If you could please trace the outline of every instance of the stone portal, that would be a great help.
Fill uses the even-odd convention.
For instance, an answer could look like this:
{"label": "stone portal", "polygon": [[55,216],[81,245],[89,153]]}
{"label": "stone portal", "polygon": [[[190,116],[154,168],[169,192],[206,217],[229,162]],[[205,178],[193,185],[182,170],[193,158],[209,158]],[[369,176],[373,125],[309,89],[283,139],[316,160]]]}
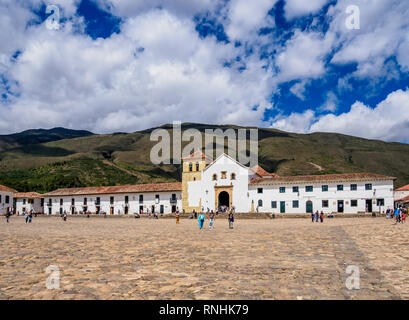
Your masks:
{"label": "stone portal", "polygon": [[232,207],[232,194],[233,186],[215,186],[215,208],[217,208],[221,206],[226,206],[230,208]]}

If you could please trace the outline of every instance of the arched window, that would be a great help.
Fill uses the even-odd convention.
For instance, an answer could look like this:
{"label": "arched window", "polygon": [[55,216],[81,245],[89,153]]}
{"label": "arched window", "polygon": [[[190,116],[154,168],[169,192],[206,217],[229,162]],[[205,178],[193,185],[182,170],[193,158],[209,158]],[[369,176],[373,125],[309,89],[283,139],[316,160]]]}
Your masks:
{"label": "arched window", "polygon": [[196,171],[199,171],[199,162],[196,162]]}
{"label": "arched window", "polygon": [[237,174],[233,173],[231,175],[231,180],[235,180],[236,179],[236,175]]}
{"label": "arched window", "polygon": [[263,202],[260,198],[260,200],[258,200],[258,206],[261,207],[263,206]]}
{"label": "arched window", "polygon": [[192,171],[193,166],[192,163],[189,163],[189,171]]}
{"label": "arched window", "polygon": [[217,179],[217,174],[213,174],[213,181],[216,181]]}

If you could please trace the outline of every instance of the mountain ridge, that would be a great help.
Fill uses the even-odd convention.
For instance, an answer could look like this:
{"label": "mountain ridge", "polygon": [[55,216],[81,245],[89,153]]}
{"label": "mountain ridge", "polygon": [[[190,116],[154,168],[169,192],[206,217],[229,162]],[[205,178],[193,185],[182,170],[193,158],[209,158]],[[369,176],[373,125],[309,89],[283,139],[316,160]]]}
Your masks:
{"label": "mountain ridge", "polygon": [[[21,191],[47,192],[60,187],[73,187],[158,182],[180,181],[180,165],[153,165],[150,161],[150,150],[157,142],[150,141],[150,133],[156,129],[167,129],[172,137],[173,124],[164,125],[130,133],[94,134],[88,131],[60,128],[27,130],[21,133],[0,136],[0,183]],[[259,164],[268,171],[282,175],[297,175],[366,172],[370,172],[397,177],[396,187],[409,183],[409,144],[372,140],[335,133],[322,133],[300,134],[265,128],[259,128]],[[232,125],[212,125],[196,123],[182,123],[182,132],[187,129],[195,128],[202,132],[206,129],[244,129],[257,128]],[[2,143],[9,138],[15,143]],[[16,135],[22,139],[16,141]]]}

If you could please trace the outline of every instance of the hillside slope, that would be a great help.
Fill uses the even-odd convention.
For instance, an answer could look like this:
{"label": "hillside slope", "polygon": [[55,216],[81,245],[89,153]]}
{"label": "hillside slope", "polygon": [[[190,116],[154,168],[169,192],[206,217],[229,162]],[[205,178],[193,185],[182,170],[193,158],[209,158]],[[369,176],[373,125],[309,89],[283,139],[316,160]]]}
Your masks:
{"label": "hillside slope", "polygon": [[[61,187],[108,185],[131,183],[141,183],[167,181],[175,181],[180,179],[180,165],[153,165],[150,161],[150,151],[155,142],[150,142],[150,134],[155,128],[128,134],[122,133],[99,135],[85,134],[79,137],[43,142],[49,134],[44,139],[40,134],[35,137],[39,142],[17,146],[13,145],[4,146],[0,151],[0,184],[4,184],[21,191],[32,191],[45,192]],[[282,175],[370,172],[397,177],[396,187],[409,183],[409,144],[390,143],[331,133],[297,134],[264,128],[259,130],[259,162],[266,170]],[[230,128],[237,129],[242,127],[226,125],[219,126],[200,124],[184,123],[182,129],[196,128],[200,130],[219,128],[224,129]],[[172,125],[165,125],[161,128],[167,128],[172,135]],[[0,136],[4,139],[8,136]]]}
{"label": "hillside slope", "polygon": [[28,130],[18,133],[7,135],[0,135],[0,151],[27,146],[27,145],[31,145],[48,142],[60,140],[93,135],[93,133],[88,131],[82,130],[74,130],[57,127],[49,130],[43,129],[36,129]]}

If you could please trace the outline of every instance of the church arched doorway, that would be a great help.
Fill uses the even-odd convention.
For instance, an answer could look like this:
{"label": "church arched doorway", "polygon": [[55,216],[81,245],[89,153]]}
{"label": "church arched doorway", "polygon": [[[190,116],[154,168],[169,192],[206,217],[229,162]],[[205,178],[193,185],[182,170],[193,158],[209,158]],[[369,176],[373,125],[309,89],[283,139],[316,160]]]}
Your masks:
{"label": "church arched doorway", "polygon": [[219,200],[218,198],[219,207],[222,206],[224,206],[229,207],[230,205],[229,193],[225,191],[223,191],[219,193]]}

